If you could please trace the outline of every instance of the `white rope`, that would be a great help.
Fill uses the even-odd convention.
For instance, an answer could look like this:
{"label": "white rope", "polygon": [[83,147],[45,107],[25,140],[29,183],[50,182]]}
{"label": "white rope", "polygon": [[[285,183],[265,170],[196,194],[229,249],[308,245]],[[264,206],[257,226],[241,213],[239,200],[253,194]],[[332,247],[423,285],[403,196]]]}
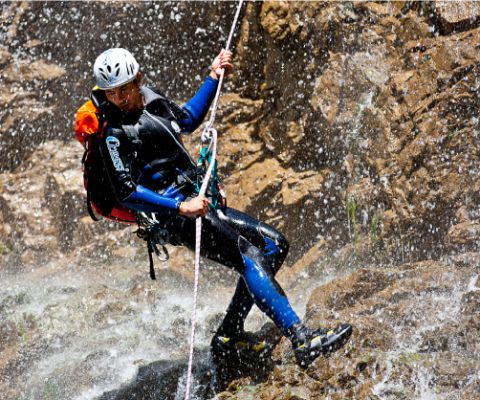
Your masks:
{"label": "white rope", "polygon": [[[202,219],[199,216],[196,220],[196,233],[195,256],[194,288],[193,299],[193,306],[191,322],[191,327],[190,346],[188,367],[185,396],[185,400],[189,400],[192,377],[193,356],[195,337],[196,314],[198,289],[198,285],[200,262],[201,236]],[[212,173],[216,158],[217,142],[217,132],[213,127],[224,77],[224,69],[222,69],[209,120],[206,125],[204,132],[206,132],[211,139],[212,153],[209,165],[200,190],[199,196],[204,196]],[[243,2],[243,0],[240,0],[235,15],[225,49],[229,49],[234,32],[240,13]]]}

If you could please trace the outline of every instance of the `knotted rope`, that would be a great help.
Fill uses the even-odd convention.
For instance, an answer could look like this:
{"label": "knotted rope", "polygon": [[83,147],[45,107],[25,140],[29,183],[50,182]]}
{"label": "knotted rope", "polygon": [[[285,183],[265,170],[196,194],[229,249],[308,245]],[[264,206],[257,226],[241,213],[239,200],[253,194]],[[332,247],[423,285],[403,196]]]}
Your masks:
{"label": "knotted rope", "polygon": [[[185,396],[185,400],[189,400],[192,375],[193,358],[195,335],[196,315],[198,288],[198,283],[200,263],[201,235],[202,217],[196,218],[196,234],[195,257],[194,289],[193,298],[193,306],[191,322],[191,328],[190,347],[186,387]],[[204,196],[206,192],[209,180],[210,180],[216,157],[217,143],[217,132],[213,127],[224,77],[224,69],[222,69],[220,74],[219,81],[210,116],[203,133],[202,137],[210,138],[210,147],[212,147],[211,160],[209,165],[198,196]],[[240,0],[235,15],[225,49],[229,50],[231,42],[240,13],[243,2],[243,0]]]}

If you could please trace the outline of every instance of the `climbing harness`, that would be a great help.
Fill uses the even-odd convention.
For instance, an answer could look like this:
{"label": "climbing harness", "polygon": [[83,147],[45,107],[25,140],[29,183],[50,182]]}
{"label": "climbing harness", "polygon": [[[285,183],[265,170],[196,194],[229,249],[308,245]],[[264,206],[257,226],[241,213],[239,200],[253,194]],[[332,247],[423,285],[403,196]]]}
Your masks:
{"label": "climbing harness", "polygon": [[165,245],[169,243],[170,235],[169,231],[161,227],[154,214],[147,215],[145,212],[140,213],[142,225],[136,232],[138,237],[146,241],[149,259],[149,263],[150,277],[152,280],[156,280],[153,258],[153,253],[161,261],[167,261],[169,258],[169,254]]}
{"label": "climbing harness", "polygon": [[[186,385],[185,400],[189,400],[190,392],[192,376],[193,355],[195,335],[197,296],[198,292],[198,282],[200,262],[201,234],[202,220],[199,216],[196,221],[195,265],[193,301],[191,326],[190,349]],[[222,69],[210,117],[202,134],[202,138],[210,138],[210,145],[207,147],[211,149],[210,157],[208,154],[209,150],[206,150],[205,156],[210,161],[199,193],[199,197],[205,195],[209,181],[216,164],[217,132],[213,127],[224,77],[224,69]],[[240,0],[235,15],[225,49],[229,49],[237,21],[239,17],[243,1],[244,0]]]}

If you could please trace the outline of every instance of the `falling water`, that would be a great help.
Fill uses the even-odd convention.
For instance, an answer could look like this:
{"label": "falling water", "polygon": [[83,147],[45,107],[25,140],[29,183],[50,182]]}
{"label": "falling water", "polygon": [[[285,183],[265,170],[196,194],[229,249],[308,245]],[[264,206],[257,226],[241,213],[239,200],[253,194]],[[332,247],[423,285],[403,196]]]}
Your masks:
{"label": "falling water", "polygon": [[[347,321],[355,325],[352,339],[342,351],[320,359],[312,370],[300,371],[288,357],[289,343],[278,346],[273,372],[256,382],[254,373],[230,386],[230,397],[252,392],[269,399],[270,392],[283,398],[305,392],[315,398],[386,399],[476,399],[480,390],[478,334],[480,199],[478,156],[479,108],[479,8],[477,2],[248,2],[234,46],[239,66],[219,107],[220,162],[231,204],[283,230],[291,242],[290,256],[279,277],[299,315],[319,304],[311,320],[322,326]],[[64,2],[1,3],[0,8],[0,227],[0,389],[5,400],[126,399],[128,390],[176,399],[183,399],[192,297],[192,256],[172,248],[169,264],[157,265],[157,282],[149,281],[144,244],[134,238],[133,229],[103,222],[94,225],[86,216],[80,167],[81,147],[72,140],[74,112],[90,95],[92,60],[107,47],[120,46],[130,49],[144,67],[144,83],[156,85],[176,102],[188,99],[203,80],[212,57],[224,43],[236,4],[232,2],[170,2],[158,3]],[[216,375],[207,350],[213,331],[218,327],[237,278],[223,267],[206,264],[202,268],[193,389],[197,400],[208,398],[229,386]],[[256,331],[268,320],[255,309],[247,322],[247,329]],[[196,152],[199,137],[193,135],[186,144]]]}

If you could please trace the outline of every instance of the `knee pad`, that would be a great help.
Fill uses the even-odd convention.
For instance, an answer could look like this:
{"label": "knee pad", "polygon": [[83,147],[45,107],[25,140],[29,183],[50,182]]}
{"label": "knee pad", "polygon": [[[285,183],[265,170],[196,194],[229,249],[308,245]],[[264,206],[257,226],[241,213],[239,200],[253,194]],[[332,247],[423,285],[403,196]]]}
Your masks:
{"label": "knee pad", "polygon": [[274,275],[278,272],[285,259],[288,254],[289,248],[289,243],[285,236],[268,225],[260,223],[258,227],[258,231],[263,238],[265,245],[265,250],[264,255],[269,259],[272,271]]}
{"label": "knee pad", "polygon": [[[251,273],[260,274],[258,275],[264,274],[271,283],[276,291],[281,295],[285,296],[283,289],[279,286],[275,279],[268,261],[266,257],[263,252],[252,244],[246,239],[242,236],[239,236],[238,243],[239,250],[244,261],[245,266],[250,268],[252,270],[246,272]],[[245,279],[245,272],[244,274]]]}

